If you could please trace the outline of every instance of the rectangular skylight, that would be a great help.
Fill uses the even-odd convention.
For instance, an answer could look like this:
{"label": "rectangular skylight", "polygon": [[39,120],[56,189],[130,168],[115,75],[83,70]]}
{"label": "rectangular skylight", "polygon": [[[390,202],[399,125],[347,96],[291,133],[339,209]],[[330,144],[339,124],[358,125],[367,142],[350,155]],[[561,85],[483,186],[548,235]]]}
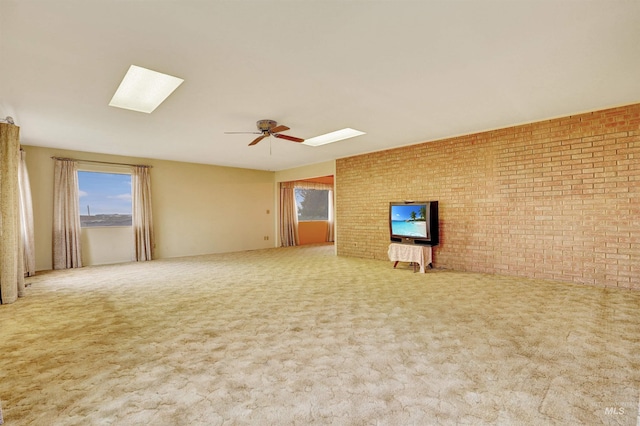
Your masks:
{"label": "rectangular skylight", "polygon": [[358,136],[365,134],[365,132],[360,131],[349,128],[342,129],[332,132],[305,140],[303,144],[311,146],[318,146],[339,141],[342,140]]}
{"label": "rectangular skylight", "polygon": [[176,77],[133,65],[131,65],[129,69],[109,104],[111,106],[142,112],[150,113],[156,109],[184,80]]}

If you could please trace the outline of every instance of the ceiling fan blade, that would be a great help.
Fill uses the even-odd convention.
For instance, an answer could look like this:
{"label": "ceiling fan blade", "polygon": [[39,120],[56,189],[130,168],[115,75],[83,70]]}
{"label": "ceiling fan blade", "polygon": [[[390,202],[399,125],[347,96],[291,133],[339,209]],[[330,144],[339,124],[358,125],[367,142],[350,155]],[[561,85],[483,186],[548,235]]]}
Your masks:
{"label": "ceiling fan blade", "polygon": [[291,129],[288,127],[283,125],[279,125],[279,126],[274,127],[271,129],[270,130],[271,133],[277,133],[286,131]]}
{"label": "ceiling fan blade", "polygon": [[224,132],[224,134],[262,134],[262,132]]}
{"label": "ceiling fan blade", "polygon": [[269,134],[264,134],[260,136],[252,141],[249,145],[250,146],[252,146],[256,144],[262,140],[263,139],[269,136],[267,135]]}
{"label": "ceiling fan blade", "polygon": [[280,134],[273,134],[274,137],[279,138],[280,138],[295,142],[304,142],[304,139],[299,138],[291,136]]}

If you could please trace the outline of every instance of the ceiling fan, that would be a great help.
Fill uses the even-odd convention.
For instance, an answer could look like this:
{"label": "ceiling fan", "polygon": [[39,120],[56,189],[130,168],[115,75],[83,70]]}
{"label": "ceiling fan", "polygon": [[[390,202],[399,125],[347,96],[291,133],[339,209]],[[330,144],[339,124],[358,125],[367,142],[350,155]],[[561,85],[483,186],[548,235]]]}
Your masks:
{"label": "ceiling fan", "polygon": [[264,120],[259,120],[256,124],[259,131],[255,132],[224,132],[227,134],[257,134],[261,135],[252,141],[249,146],[255,145],[263,139],[271,136],[299,143],[305,141],[303,139],[279,133],[289,130],[289,127],[282,125],[278,125],[276,121],[266,119]]}

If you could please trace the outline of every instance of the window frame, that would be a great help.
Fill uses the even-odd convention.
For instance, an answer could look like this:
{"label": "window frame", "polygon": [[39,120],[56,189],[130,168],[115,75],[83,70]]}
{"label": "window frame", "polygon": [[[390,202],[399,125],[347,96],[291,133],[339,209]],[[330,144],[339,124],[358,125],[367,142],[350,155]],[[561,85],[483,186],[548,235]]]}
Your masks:
{"label": "window frame", "polygon": [[[314,188],[302,186],[294,186],[294,195],[296,203],[297,217],[298,222],[328,222],[330,219],[330,214],[329,209],[330,205],[329,202],[329,198],[331,195],[331,190],[327,188]],[[303,190],[322,191],[326,192],[327,197],[326,198],[326,218],[322,219],[300,219],[300,206],[298,202],[297,193],[298,190]]]}
{"label": "window frame", "polygon": [[[78,173],[84,172],[93,173],[111,174],[128,175],[131,182],[132,176],[132,172],[131,167],[125,165],[105,164],[88,164],[79,164],[78,169]],[[87,229],[131,228],[133,227],[133,203],[131,200],[131,213],[129,214],[131,221],[129,225],[99,225],[85,226],[80,219],[82,230]],[[78,175],[78,189],[80,192],[80,175]],[[80,207],[79,216],[83,216],[82,211]],[[132,188],[130,188],[131,192],[131,196],[133,196]],[[78,197],[80,204],[81,197]]]}

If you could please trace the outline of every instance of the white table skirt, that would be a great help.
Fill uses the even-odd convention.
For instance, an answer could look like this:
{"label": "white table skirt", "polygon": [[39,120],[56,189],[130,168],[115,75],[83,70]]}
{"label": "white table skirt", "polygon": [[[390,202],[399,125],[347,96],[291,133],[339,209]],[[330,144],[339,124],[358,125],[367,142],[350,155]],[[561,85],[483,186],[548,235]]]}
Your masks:
{"label": "white table skirt", "polygon": [[432,263],[432,246],[427,246],[415,245],[391,243],[388,250],[388,255],[390,260],[393,261],[412,262],[420,265],[420,272],[425,274],[425,266]]}

